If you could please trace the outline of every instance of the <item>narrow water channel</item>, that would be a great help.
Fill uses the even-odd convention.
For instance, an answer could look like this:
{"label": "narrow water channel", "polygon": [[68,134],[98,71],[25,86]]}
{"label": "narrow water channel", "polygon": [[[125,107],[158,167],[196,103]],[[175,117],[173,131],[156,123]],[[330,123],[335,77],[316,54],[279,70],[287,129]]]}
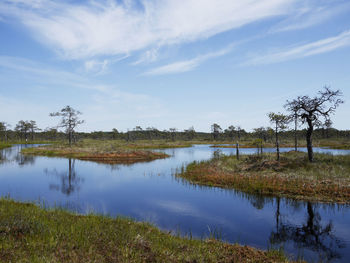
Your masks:
{"label": "narrow water channel", "polygon": [[[204,145],[197,145],[190,148],[167,149],[163,151],[171,155],[171,158],[129,165],[108,165],[70,159],[26,156],[19,154],[22,148],[32,146],[18,145],[0,151],[0,196],[7,196],[20,201],[35,201],[47,206],[61,206],[80,213],[96,212],[114,216],[128,216],[140,221],[148,221],[162,229],[199,238],[213,235],[229,242],[236,242],[264,249],[271,247],[283,247],[287,253],[296,258],[300,256],[310,261],[350,262],[350,206],[302,202],[279,198],[269,198],[241,193],[237,191],[191,185],[185,181],[174,177],[175,171],[193,160],[205,160],[212,157],[217,149]],[[315,152],[329,152],[333,154],[350,154],[350,151],[315,148]],[[235,154],[235,149],[226,148],[219,150],[224,154]],[[256,149],[241,149],[241,154],[254,153]],[[274,149],[265,149],[265,151],[274,151]],[[290,150],[285,148],[281,151]]]}

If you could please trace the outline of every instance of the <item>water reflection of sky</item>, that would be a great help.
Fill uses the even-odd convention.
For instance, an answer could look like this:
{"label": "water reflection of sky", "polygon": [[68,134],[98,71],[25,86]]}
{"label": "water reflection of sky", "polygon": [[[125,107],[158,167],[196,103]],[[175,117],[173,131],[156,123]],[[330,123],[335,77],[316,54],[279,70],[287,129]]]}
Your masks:
{"label": "water reflection of sky", "polygon": [[[199,237],[205,237],[211,233],[227,241],[246,244],[265,249],[269,246],[283,246],[287,252],[295,255],[302,254],[308,259],[328,258],[334,262],[348,262],[350,258],[350,208],[343,206],[305,203],[288,200],[249,195],[231,190],[226,190],[192,185],[172,176],[175,171],[191,161],[209,159],[217,149],[202,144],[191,148],[168,149],[164,151],[172,155],[171,158],[130,165],[106,165],[83,161],[60,158],[32,157],[18,154],[22,146],[3,150],[0,166],[0,195],[8,195],[17,200],[38,200],[48,206],[60,205],[75,211],[85,213],[93,211],[114,216],[120,215],[132,217],[138,220],[152,222],[162,229],[177,231]],[[330,152],[334,154],[348,154],[350,151],[315,148],[315,152]],[[235,149],[220,148],[220,152],[226,154],[235,154]],[[255,153],[257,149],[241,149],[240,153]],[[266,153],[275,149],[264,149]],[[281,151],[290,150],[282,147]]]}

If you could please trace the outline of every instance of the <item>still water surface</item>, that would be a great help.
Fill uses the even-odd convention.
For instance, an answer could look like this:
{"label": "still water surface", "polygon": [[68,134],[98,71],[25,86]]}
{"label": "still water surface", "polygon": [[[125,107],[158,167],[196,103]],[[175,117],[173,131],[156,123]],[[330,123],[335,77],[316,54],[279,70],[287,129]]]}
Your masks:
{"label": "still water surface", "polygon": [[[350,207],[346,206],[305,202],[298,202],[281,198],[269,198],[245,194],[237,191],[191,185],[183,180],[175,178],[173,174],[184,165],[192,161],[206,160],[211,158],[218,150],[205,145],[197,145],[190,148],[184,148],[161,150],[171,155],[171,158],[129,165],[109,165],[69,159],[26,156],[19,154],[22,148],[32,146],[17,145],[0,151],[0,196],[8,196],[19,201],[39,201],[47,206],[61,206],[82,213],[96,212],[116,216],[127,216],[142,221],[148,221],[163,229],[201,238],[214,234],[227,242],[236,242],[264,249],[271,247],[282,247],[294,258],[301,256],[309,261],[350,262]],[[350,154],[350,151],[315,148],[315,152],[329,152],[333,154]],[[235,149],[225,148],[219,150],[224,154],[235,154]],[[242,154],[255,153],[256,149],[241,149]],[[284,148],[280,151],[286,151],[290,149]],[[264,149],[271,152],[275,149]]]}

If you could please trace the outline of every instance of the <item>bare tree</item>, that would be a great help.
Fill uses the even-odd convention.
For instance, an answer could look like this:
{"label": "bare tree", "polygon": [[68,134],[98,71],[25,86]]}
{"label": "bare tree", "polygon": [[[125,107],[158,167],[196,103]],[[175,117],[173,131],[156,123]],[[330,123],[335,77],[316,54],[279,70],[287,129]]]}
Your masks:
{"label": "bare tree", "polygon": [[308,153],[308,158],[310,162],[313,162],[313,157],[312,134],[315,126],[319,126],[323,121],[327,122],[330,118],[330,115],[335,113],[336,108],[341,104],[345,102],[338,97],[342,97],[342,92],[339,90],[333,91],[328,87],[324,87],[324,90],[319,91],[317,96],[315,96],[312,98],[308,96],[300,96],[293,100],[289,101],[285,104],[285,108],[292,113],[296,114],[297,117],[301,120],[304,125],[305,122],[308,126],[306,134],[307,147]]}
{"label": "bare tree", "polygon": [[239,149],[239,144],[241,137],[241,130],[242,132],[241,126],[238,125],[236,128],[237,134],[236,149],[236,157],[238,161],[239,159],[239,154],[240,156]]}
{"label": "bare tree", "polygon": [[175,141],[176,137],[176,135],[177,129],[175,128],[169,128],[169,130],[171,137],[172,141]]}
{"label": "bare tree", "polygon": [[211,130],[213,135],[213,139],[216,140],[218,139],[220,132],[221,134],[222,128],[217,124],[215,123],[211,125]]}
{"label": "bare tree", "polygon": [[82,113],[76,110],[69,106],[64,107],[60,112],[50,113],[50,116],[54,117],[58,116],[62,117],[61,120],[60,124],[57,126],[65,128],[66,134],[68,135],[69,143],[70,147],[72,143],[73,134],[76,127],[81,124],[84,123],[84,120],[80,120],[79,117]]}
{"label": "bare tree", "polygon": [[228,127],[225,131],[225,133],[227,133],[229,137],[232,141],[234,140],[236,128],[232,125]]}
{"label": "bare tree", "polygon": [[294,143],[295,151],[297,151],[298,147],[297,129],[298,127],[298,107],[297,107],[294,106],[287,110],[291,111],[291,115],[290,117],[294,119]]}
{"label": "bare tree", "polygon": [[268,114],[271,124],[272,122],[275,126],[275,133],[276,143],[277,161],[281,160],[280,159],[279,138],[278,135],[279,131],[280,131],[286,128],[288,123],[290,120],[289,116],[279,113],[274,113],[272,112]]}
{"label": "bare tree", "polygon": [[24,136],[24,138],[27,143],[28,139],[28,133],[30,129],[30,122],[26,121],[20,120],[17,124],[15,128],[15,129],[20,135],[21,140],[22,140]]}
{"label": "bare tree", "polygon": [[195,136],[196,131],[195,130],[193,126],[189,127],[188,129],[184,130],[185,134],[186,134],[188,139],[191,140],[193,140]]}
{"label": "bare tree", "polygon": [[34,140],[34,136],[35,132],[40,130],[37,125],[36,123],[37,122],[32,120],[30,121],[29,122],[29,130],[31,134],[31,138],[32,142]]}
{"label": "bare tree", "polygon": [[4,141],[7,141],[8,139],[8,135],[7,137],[8,132],[8,128],[11,126],[5,122],[0,122],[0,132],[4,135],[2,136],[4,139]]}

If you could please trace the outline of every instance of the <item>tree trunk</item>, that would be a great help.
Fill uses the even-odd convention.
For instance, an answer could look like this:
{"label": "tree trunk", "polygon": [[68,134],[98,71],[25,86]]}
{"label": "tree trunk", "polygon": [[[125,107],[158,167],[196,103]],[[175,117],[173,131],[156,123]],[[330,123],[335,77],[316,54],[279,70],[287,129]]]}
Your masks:
{"label": "tree trunk", "polygon": [[71,147],[72,141],[72,133],[70,129],[69,134],[69,144]]}
{"label": "tree trunk", "polygon": [[276,230],[278,233],[279,226],[280,210],[280,199],[281,198],[277,197],[277,203],[276,218]]}
{"label": "tree trunk", "polygon": [[306,135],[307,146],[308,154],[308,158],[310,162],[313,162],[313,152],[312,139],[313,125],[311,120],[307,120],[308,124],[309,127],[308,127]]}
{"label": "tree trunk", "polygon": [[239,144],[237,141],[236,146],[236,157],[238,161],[239,159]]}
{"label": "tree trunk", "polygon": [[[311,234],[315,234],[313,233],[314,231],[314,222],[315,214],[311,203],[309,201],[307,204],[308,219],[307,223],[307,227],[310,231]],[[315,236],[317,240],[317,235],[315,235]]]}
{"label": "tree trunk", "polygon": [[294,133],[295,139],[294,137],[295,141],[295,151],[297,151],[297,115],[295,115],[295,129]]}
{"label": "tree trunk", "polygon": [[277,157],[277,161],[280,161],[280,155],[279,144],[278,131],[278,127],[276,122],[276,131],[275,129],[276,137],[276,145]]}
{"label": "tree trunk", "polygon": [[69,169],[68,176],[69,174],[68,180],[69,178],[68,185],[68,189],[70,190],[68,190],[70,193],[72,186],[71,188],[72,183],[71,185],[72,177],[72,162],[70,157],[69,159]]}

